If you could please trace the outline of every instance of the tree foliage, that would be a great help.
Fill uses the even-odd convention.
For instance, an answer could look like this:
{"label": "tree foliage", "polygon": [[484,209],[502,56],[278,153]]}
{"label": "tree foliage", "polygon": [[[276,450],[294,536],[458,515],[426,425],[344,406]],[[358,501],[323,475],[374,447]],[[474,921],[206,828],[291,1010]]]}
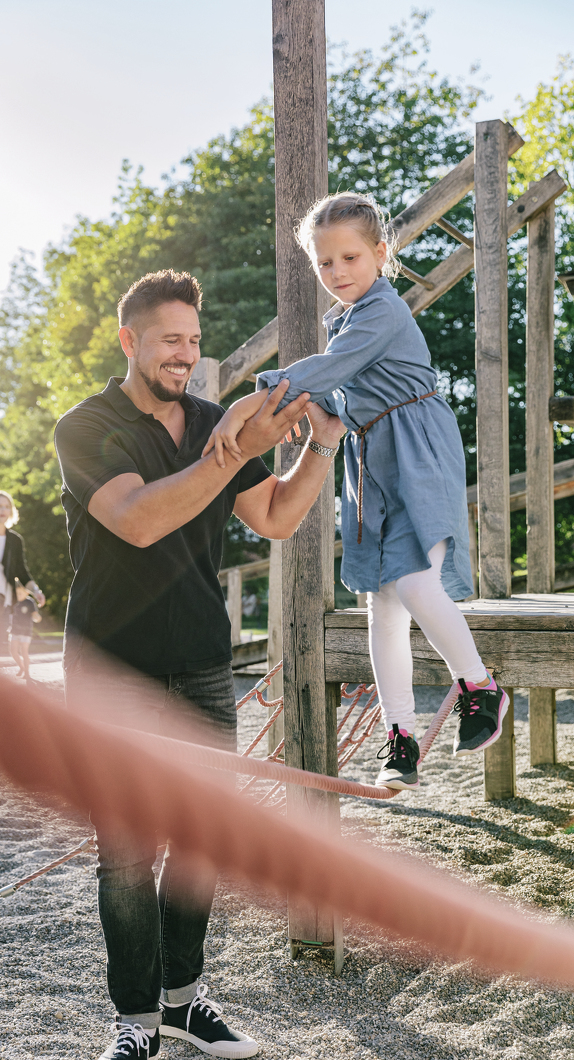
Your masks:
{"label": "tree foliage", "polygon": [[[248,123],[185,158],[185,178],[166,177],[162,188],[152,188],[125,161],[110,218],[96,221],[81,217],[59,247],[48,246],[41,280],[26,253],[14,264],[10,286],[0,312],[0,484],[17,495],[34,573],[46,588],[52,610],[62,612],[70,579],[64,521],[59,499],[60,478],[52,442],[53,424],[67,408],[104,387],[110,375],[123,375],[124,360],[117,339],[116,302],[132,282],[146,272],[168,267],[190,270],[203,282],[202,353],[222,359],[275,315],[274,178],[273,116],[270,104],[264,100],[252,110]],[[372,191],[392,216],[403,210],[472,149],[472,113],[482,93],[476,86],[450,82],[428,68],[424,15],[414,12],[411,24],[398,26],[379,53],[331,51],[329,75],[329,188]],[[443,392],[457,413],[467,454],[470,482],[475,476],[474,354],[474,281],[468,276],[417,319],[428,340]],[[520,112],[513,121],[528,142],[510,167],[511,198],[554,165],[571,176],[574,87],[571,64],[564,60],[552,84],[539,87],[533,101],[519,101]],[[511,242],[509,281],[510,329],[511,470],[522,470],[524,457],[525,240],[521,234]],[[557,392],[574,393],[574,359],[572,355],[573,304],[558,292]],[[454,249],[452,240],[435,226],[402,253],[403,261],[424,274]],[[563,272],[574,268],[572,197],[558,210],[558,254]],[[236,524],[229,531],[224,562],[239,562],[265,547]],[[468,195],[449,215],[461,229],[472,232],[472,199]],[[563,541],[573,539],[574,515],[564,523]],[[569,456],[570,432],[558,433],[558,444]],[[515,549],[524,551],[518,527]],[[409,285],[399,278],[400,291]]]}

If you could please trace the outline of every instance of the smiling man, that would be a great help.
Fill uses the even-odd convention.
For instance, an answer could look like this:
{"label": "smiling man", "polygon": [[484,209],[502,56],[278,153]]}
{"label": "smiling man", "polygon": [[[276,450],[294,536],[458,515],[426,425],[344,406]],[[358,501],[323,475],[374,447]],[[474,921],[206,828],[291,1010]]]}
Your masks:
{"label": "smiling man", "polygon": [[[344,428],[339,419],[310,404],[306,393],[276,413],[289,382],[279,386],[237,436],[242,456],[219,467],[214,454],[200,455],[223,410],[219,405],[186,394],[186,386],[199,358],[201,289],[194,277],[169,271],[146,275],[119,302],[120,342],[129,362],[125,379],[112,378],[103,392],[88,398],[63,416],[54,434],[63,480],[62,502],[66,512],[74,577],[67,612],[65,657],[66,693],[71,705],[83,706],[90,683],[122,713],[118,720],[137,724],[137,709],[147,695],[155,710],[175,708],[181,721],[193,705],[203,720],[206,741],[235,749],[236,711],[231,666],[230,626],[218,577],[225,524],[233,512],[261,537],[287,538],[295,531],[319,493]],[[148,1060],[160,1052],[160,1033],[183,1040],[215,1057],[242,1058],[256,1054],[257,1042],[223,1023],[220,1006],[206,997],[206,987],[199,984],[214,880],[198,874],[196,879],[168,847],[156,893],[153,869],[158,839],[152,835],[144,846],[125,835],[110,834],[104,822],[94,821],[98,837],[99,910],[108,954],[108,988],[116,1010],[116,1036],[100,1060]],[[307,411],[318,452],[307,447],[288,479],[278,480],[260,460]],[[105,676],[94,662],[94,645],[133,669]]]}

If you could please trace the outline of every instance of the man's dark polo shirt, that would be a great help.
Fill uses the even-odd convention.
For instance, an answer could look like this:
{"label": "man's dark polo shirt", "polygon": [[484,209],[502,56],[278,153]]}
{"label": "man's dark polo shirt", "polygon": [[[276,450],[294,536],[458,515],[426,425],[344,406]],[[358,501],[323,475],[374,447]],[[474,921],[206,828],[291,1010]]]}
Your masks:
{"label": "man's dark polo shirt", "polygon": [[185,413],[185,432],[179,449],[162,423],[137,408],[119,385],[123,380],[112,378],[104,391],[85,400],[65,414],[56,426],[55,441],[63,479],[62,501],[67,517],[71,559],[75,574],[70,593],[65,629],[83,636],[138,669],[153,675],[184,672],[231,660],[230,626],[218,574],[221,561],[224,528],[233,510],[237,495],[264,481],[270,473],[259,457],[248,462],[203,512],[183,526],[146,548],[138,548],[117,537],[87,512],[91,496],[108,481],[124,473],[138,473],[146,484],[183,470],[198,461],[212,429],[224,412],[217,404],[185,394],[181,400]]}

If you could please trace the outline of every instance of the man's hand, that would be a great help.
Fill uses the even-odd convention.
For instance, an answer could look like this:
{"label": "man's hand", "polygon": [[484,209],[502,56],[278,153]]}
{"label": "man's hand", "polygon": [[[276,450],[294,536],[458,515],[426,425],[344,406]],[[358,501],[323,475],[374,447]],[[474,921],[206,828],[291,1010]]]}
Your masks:
{"label": "man's hand", "polygon": [[289,387],[289,379],[281,381],[272,393],[268,396],[259,412],[246,421],[236,439],[244,460],[263,454],[278,444],[287,433],[313,406],[308,393],[303,393],[275,415],[275,410]]}

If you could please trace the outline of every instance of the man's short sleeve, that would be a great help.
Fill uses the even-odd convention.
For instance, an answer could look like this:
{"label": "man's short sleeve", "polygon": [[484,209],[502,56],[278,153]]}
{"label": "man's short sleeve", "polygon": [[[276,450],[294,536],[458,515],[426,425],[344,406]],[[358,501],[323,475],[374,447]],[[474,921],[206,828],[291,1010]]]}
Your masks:
{"label": "man's short sleeve", "polygon": [[108,424],[102,422],[88,410],[74,408],[60,420],[55,429],[55,444],[64,486],[82,507],[87,510],[89,502],[96,491],[106,483],[119,475],[126,473],[140,474],[137,465],[120,443],[120,432],[111,430]]}
{"label": "man's short sleeve", "polygon": [[237,492],[241,493],[246,491],[261,483],[272,474],[267,467],[261,457],[257,457],[248,461],[239,473],[239,483]]}

